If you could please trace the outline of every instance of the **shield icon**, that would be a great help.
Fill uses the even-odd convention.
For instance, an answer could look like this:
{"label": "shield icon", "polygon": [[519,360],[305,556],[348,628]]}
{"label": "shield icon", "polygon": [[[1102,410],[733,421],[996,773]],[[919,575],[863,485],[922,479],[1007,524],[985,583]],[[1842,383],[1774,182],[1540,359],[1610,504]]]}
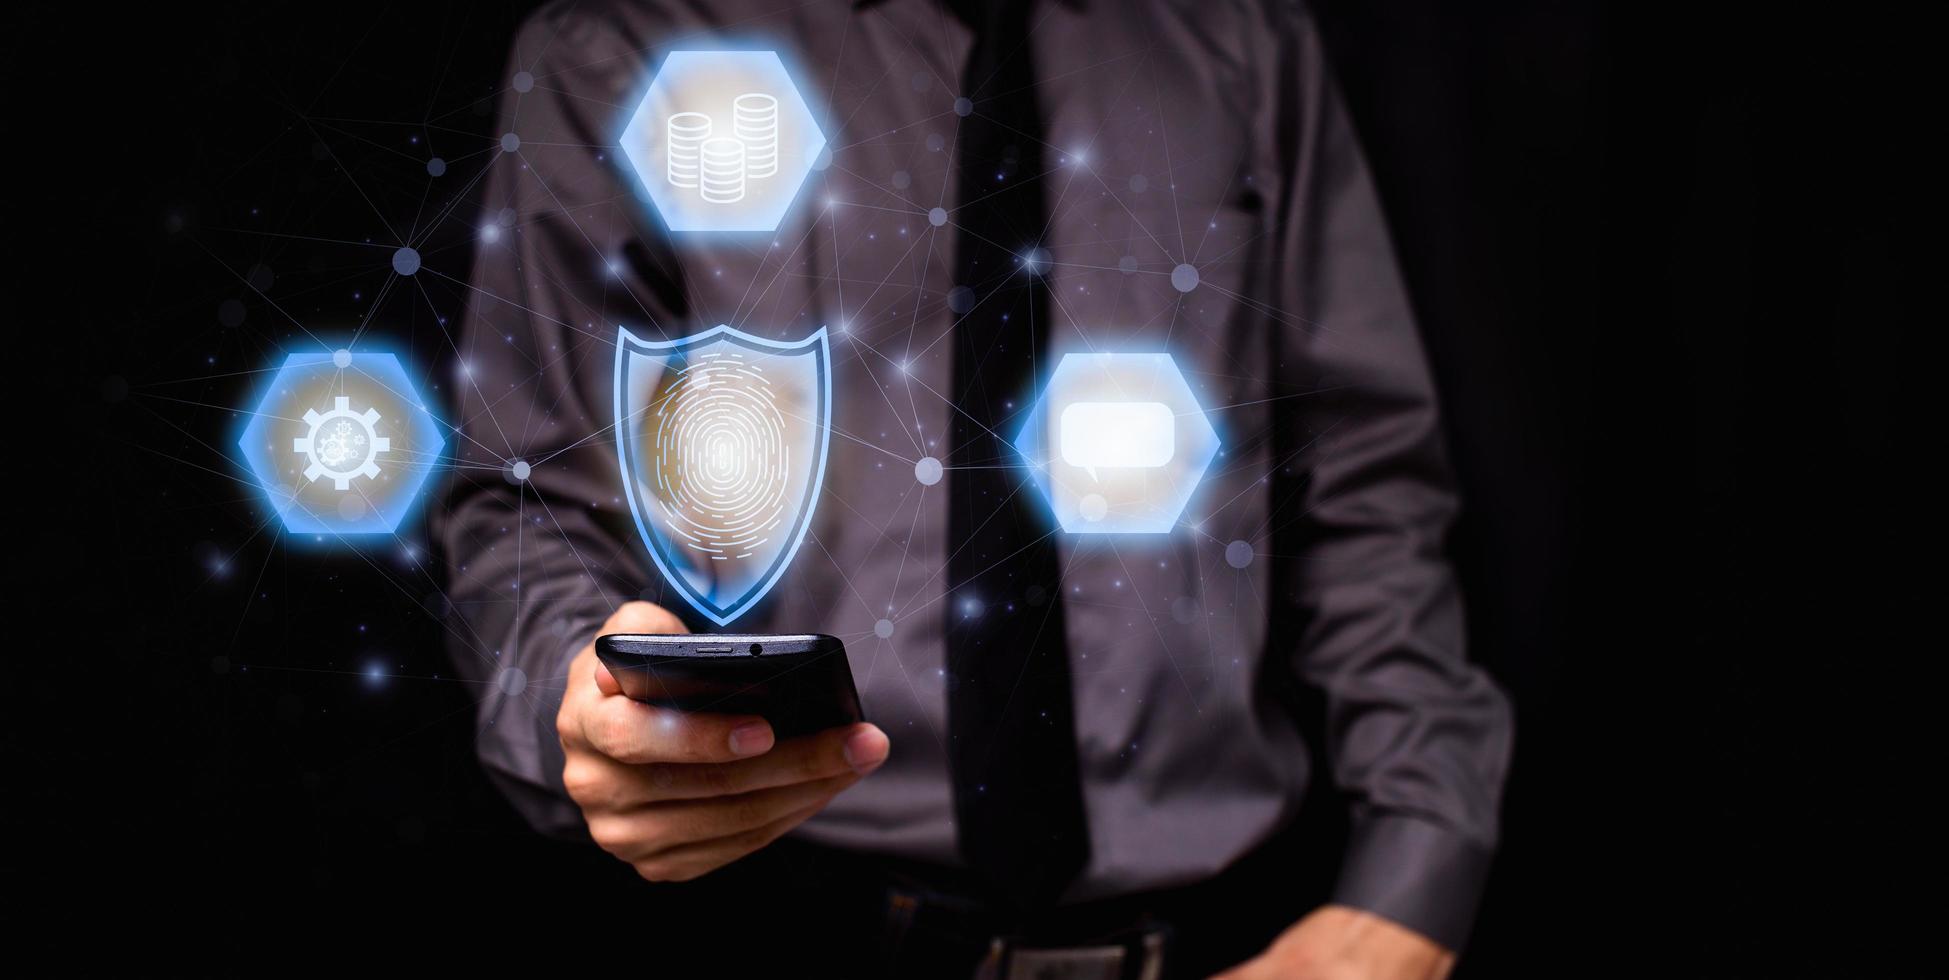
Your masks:
{"label": "shield icon", "polygon": [[647,341],[619,328],[615,374],[615,430],[623,483],[634,520],[648,551],[665,578],[697,610],[721,627],[755,606],[781,578],[807,532],[821,489],[827,460],[831,412],[830,352],[825,328],[789,344],[721,326],[673,341]]}

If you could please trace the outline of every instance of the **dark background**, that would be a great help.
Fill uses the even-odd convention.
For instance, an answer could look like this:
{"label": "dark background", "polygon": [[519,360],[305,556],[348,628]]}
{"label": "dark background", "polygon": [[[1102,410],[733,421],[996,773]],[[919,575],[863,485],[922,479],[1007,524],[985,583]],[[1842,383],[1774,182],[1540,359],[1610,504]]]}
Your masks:
{"label": "dark background", "polygon": [[[1880,975],[1944,903],[1890,900],[1884,876],[1932,884],[1940,856],[1909,842],[1935,775],[1906,756],[1924,743],[1935,657],[1920,624],[1935,486],[1921,477],[1944,440],[1921,426],[1921,286],[1936,279],[1921,250],[1926,131],[1940,128],[1916,28],[1862,13],[1664,15],[1637,5],[1327,0],[1317,7],[1379,181],[1446,403],[1468,511],[1454,544],[1470,602],[1473,651],[1515,694],[1520,722],[1503,851],[1462,976],[1579,975]],[[468,188],[487,160],[508,41],[528,3],[213,5],[204,11],[119,14],[52,5],[7,13],[9,119],[6,260],[25,395],[14,407],[16,515],[31,550],[7,568],[18,635],[5,752],[8,879],[50,911],[110,901],[222,955],[223,936],[307,931],[325,921],[337,943],[397,932],[478,952],[603,948],[579,913],[638,894],[629,873],[596,853],[537,840],[485,782],[471,755],[473,692],[448,677],[429,581],[392,547],[334,554],[291,545],[268,529],[234,459],[235,417],[267,359],[301,333],[348,334],[365,316],[439,387],[451,354],[437,318],[461,313],[459,287],[425,272],[374,305],[386,268],[385,227],[453,214],[420,250],[429,270],[464,279],[478,213]]]}

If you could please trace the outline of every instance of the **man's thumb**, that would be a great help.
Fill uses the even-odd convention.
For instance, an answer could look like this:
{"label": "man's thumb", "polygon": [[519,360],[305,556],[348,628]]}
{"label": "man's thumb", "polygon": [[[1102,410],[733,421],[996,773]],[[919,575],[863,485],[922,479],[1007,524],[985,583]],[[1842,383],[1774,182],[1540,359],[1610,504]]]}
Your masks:
{"label": "man's thumb", "polygon": [[681,620],[664,608],[645,601],[635,600],[623,604],[609,617],[603,629],[603,633],[688,633]]}

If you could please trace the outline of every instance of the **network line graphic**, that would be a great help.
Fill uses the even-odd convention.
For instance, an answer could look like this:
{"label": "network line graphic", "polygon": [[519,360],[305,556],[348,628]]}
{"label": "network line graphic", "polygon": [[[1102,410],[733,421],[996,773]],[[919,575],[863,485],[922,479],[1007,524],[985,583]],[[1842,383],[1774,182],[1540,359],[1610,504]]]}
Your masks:
{"label": "network line graphic", "polygon": [[[299,215],[273,234],[198,232],[237,281],[212,327],[255,339],[265,353],[251,369],[267,380],[287,357],[366,351],[410,321],[421,334],[397,408],[346,389],[257,415],[284,427],[251,440],[291,472],[269,484],[369,505],[368,483],[436,472],[394,522],[354,540],[324,525],[295,532],[261,498],[242,441],[212,437],[197,465],[237,474],[248,523],[218,547],[234,581],[253,582],[287,543],[343,546],[310,562],[384,580],[404,604],[434,614],[462,660],[462,682],[500,727],[551,717],[562,679],[532,674],[510,658],[522,646],[573,649],[621,602],[641,598],[741,628],[816,622],[846,642],[875,710],[939,700],[944,620],[1007,611],[945,595],[947,481],[966,468],[1016,469],[1063,542],[1065,600],[1075,612],[1078,672],[1113,699],[1131,648],[1165,648],[1175,687],[1142,696],[1198,718],[1269,603],[1264,574],[1279,535],[1305,508],[1265,497],[1265,482],[1333,448],[1329,428],[1277,450],[1271,419],[1336,384],[1270,363],[1263,339],[1274,334],[1340,343],[1330,329],[1268,301],[1258,269],[1273,245],[1252,197],[1266,193],[1228,121],[1180,100],[1140,45],[1101,64],[1106,100],[1080,113],[1056,104],[1043,142],[1050,227],[1025,236],[1019,265],[956,281],[956,130],[984,104],[939,64],[899,45],[827,60],[779,46],[739,51],[749,73],[680,101],[653,86],[704,69],[718,39],[701,31],[593,62],[539,29],[518,39],[508,75],[482,100],[422,92],[433,109],[359,106],[290,111],[342,221],[362,230],[318,236]],[[1052,348],[1035,389],[996,394],[1014,415],[995,458],[954,458],[953,335],[1009,276],[1041,275],[1050,295]],[[1164,357],[1173,372],[1099,378],[1069,405],[1046,402],[1047,384],[1063,354]],[[300,268],[316,253],[347,283],[345,313],[313,314],[259,265]],[[431,405],[439,446],[405,453],[407,403]],[[447,486],[472,486],[499,510],[461,530]],[[451,571],[436,559],[430,538],[442,528],[483,557]],[[377,144],[401,159],[386,166],[336,166],[339,157]],[[1183,476],[1163,497],[1170,512],[1136,525],[1148,488]],[[850,123],[867,100],[899,116],[868,130]],[[824,374],[815,383],[794,352],[816,335]],[[734,237],[718,237],[710,215],[744,215]],[[488,635],[471,615],[509,622],[506,635]],[[234,404],[205,428],[229,434]],[[939,739],[917,707],[915,736]],[[721,327],[712,345],[676,346]]]}

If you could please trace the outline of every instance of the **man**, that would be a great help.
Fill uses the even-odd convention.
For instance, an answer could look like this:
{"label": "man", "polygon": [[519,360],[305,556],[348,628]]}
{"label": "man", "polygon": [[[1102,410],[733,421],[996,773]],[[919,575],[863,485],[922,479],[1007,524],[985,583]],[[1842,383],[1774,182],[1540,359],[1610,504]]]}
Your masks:
{"label": "man", "polygon": [[[486,208],[461,361],[463,475],[438,526],[451,563],[461,666],[486,682],[480,757],[522,812],[545,832],[588,837],[650,880],[752,890],[696,893],[764,909],[768,929],[803,920],[830,924],[804,971],[835,955],[904,975],[1175,976],[1237,964],[1234,977],[1442,977],[1467,933],[1491,855],[1511,728],[1506,700],[1463,654],[1460,599],[1441,547],[1454,510],[1433,391],[1367,172],[1306,12],[1293,6],[1075,0],[837,0],[810,4],[554,5],[519,34]],[[780,742],[760,718],[676,714],[627,700],[592,654],[596,634],[684,630],[632,531],[610,430],[616,328],[673,339],[719,323],[790,341],[826,325],[833,333],[835,409],[825,492],[795,566],[739,630],[832,633],[845,639],[871,723]],[[773,236],[669,236],[630,187],[614,134],[665,53],[755,41],[782,52],[821,112],[832,154]],[[997,430],[1013,431],[1047,369],[1063,352],[1171,351],[1224,441],[1174,534],[1112,539],[1048,533]],[[1312,776],[1291,691],[1302,684],[1322,694],[1329,774],[1351,803],[1351,835],[1327,904],[1309,911],[1275,887],[1334,857],[1267,850],[1292,823]],[[701,940],[652,916],[656,949],[702,955]],[[767,951],[750,943],[708,949],[729,964]]]}

